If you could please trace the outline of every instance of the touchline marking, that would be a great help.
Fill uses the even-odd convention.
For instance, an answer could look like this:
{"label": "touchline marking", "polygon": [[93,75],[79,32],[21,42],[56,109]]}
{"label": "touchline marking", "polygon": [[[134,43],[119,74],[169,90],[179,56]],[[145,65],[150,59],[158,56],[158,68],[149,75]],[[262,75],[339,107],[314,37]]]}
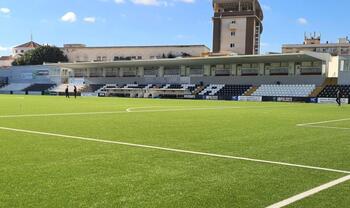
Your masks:
{"label": "touchline marking", "polygon": [[14,118],[31,117],[42,117],[59,116],[68,116],[85,115],[90,115],[107,114],[111,114],[128,113],[125,111],[109,111],[105,112],[91,112],[73,113],[60,113],[42,114],[31,114],[13,115],[0,115],[0,118]]}
{"label": "touchline marking", "polygon": [[241,157],[225,155],[210,153],[194,151],[178,149],[162,147],[147,145],[138,144],[123,142],[109,140],[105,140],[93,138],[76,136],[67,135],[36,131],[20,129],[4,127],[0,127],[0,130],[3,130],[17,132],[32,134],[42,135],[56,137],[68,138],[72,139],[88,141],[104,143],[111,144],[115,144],[127,146],[159,150],[171,152],[185,153],[189,154],[205,156],[212,157],[220,158],[224,158],[238,160],[254,162],[259,163],[271,164],[285,166],[302,168],[306,169],[310,169],[324,171],[341,173],[350,174],[350,171],[340,170],[335,169],[318,167],[312,166],[295,164],[289,163],[272,161],[256,159],[251,158]]}
{"label": "touchline marking", "polygon": [[343,119],[333,120],[323,121],[310,123],[298,124],[296,125],[299,126],[304,126],[315,125],[320,124],[331,123],[343,121],[347,121],[350,120],[350,118],[345,118]]}
{"label": "touchline marking", "polygon": [[324,126],[308,125],[304,125],[306,126],[300,126],[298,127],[311,128],[320,128],[331,129],[346,130],[350,130],[350,128],[344,127],[338,127]]}
{"label": "touchline marking", "polygon": [[[232,106],[212,107],[206,107],[186,108],[179,108],[179,106],[177,106],[177,107],[165,109],[145,110],[136,110],[139,109],[145,109],[156,108],[154,107],[142,107],[130,108],[126,109],[127,112],[132,113],[138,113],[157,112],[165,112],[182,111],[186,111],[205,110],[216,110],[235,109],[265,109],[283,107],[293,107],[291,106]],[[167,107],[165,106],[161,106],[162,108]]]}
{"label": "touchline marking", "polygon": [[330,182],[317,187],[289,198],[282,201],[269,206],[266,208],[281,208],[289,205],[296,202],[320,192],[333,187],[342,183],[346,182],[350,180],[350,175],[347,175],[347,176],[340,178]]}

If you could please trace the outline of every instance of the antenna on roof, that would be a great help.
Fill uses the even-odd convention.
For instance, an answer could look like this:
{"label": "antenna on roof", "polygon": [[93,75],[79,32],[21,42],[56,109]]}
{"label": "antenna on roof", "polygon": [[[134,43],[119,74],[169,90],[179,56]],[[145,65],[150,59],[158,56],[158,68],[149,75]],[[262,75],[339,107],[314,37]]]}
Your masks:
{"label": "antenna on roof", "polygon": [[31,43],[33,40],[33,35],[31,31],[30,38]]}

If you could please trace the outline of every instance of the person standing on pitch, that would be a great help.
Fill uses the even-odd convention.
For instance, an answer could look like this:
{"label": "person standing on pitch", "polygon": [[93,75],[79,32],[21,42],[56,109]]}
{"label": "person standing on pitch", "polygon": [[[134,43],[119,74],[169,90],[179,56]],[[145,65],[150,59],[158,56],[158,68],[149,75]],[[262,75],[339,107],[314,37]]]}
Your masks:
{"label": "person standing on pitch", "polygon": [[336,97],[337,95],[336,99],[336,103],[337,101],[338,106],[341,106],[341,101],[342,95],[340,89],[338,89],[337,93]]}
{"label": "person standing on pitch", "polygon": [[77,88],[78,87],[74,86],[74,94],[75,100],[77,97]]}
{"label": "person standing on pitch", "polygon": [[65,94],[66,98],[70,98],[69,95],[69,87],[68,84],[65,90]]}

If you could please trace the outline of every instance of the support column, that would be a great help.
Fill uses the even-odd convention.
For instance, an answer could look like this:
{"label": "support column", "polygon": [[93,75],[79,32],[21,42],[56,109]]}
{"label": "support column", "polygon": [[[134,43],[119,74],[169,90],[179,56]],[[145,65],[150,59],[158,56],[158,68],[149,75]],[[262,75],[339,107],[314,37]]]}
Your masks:
{"label": "support column", "polygon": [[187,73],[186,75],[186,66],[182,65],[180,67],[180,76],[182,77],[186,77]]}
{"label": "support column", "polygon": [[138,67],[138,76],[140,77],[144,77],[144,67]]}
{"label": "support column", "polygon": [[206,76],[210,76],[211,74],[210,70],[211,72],[211,66],[209,65],[204,65],[204,74],[202,75]]}
{"label": "support column", "polygon": [[295,63],[293,62],[289,62],[288,73],[289,71],[288,75],[289,73],[289,76],[294,76],[296,74],[295,67]]}
{"label": "support column", "polygon": [[262,76],[264,75],[265,64],[264,63],[260,63],[259,66],[259,75]]}
{"label": "support column", "polygon": [[232,64],[232,73],[231,71],[232,76],[237,76],[237,64]]}
{"label": "support column", "polygon": [[158,75],[159,73],[159,77],[164,77],[164,66],[160,66],[158,70],[159,70],[159,71]]}
{"label": "support column", "polygon": [[123,68],[119,68],[119,77],[123,77],[124,73],[122,72],[124,71]]}

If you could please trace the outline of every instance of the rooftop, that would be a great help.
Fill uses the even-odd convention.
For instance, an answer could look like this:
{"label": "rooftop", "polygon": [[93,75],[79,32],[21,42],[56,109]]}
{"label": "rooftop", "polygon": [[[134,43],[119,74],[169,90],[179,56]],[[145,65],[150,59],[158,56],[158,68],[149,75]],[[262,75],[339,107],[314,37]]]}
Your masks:
{"label": "rooftop", "polygon": [[41,45],[33,41],[31,41],[17,46],[15,47],[13,48],[36,48],[41,46]]}

